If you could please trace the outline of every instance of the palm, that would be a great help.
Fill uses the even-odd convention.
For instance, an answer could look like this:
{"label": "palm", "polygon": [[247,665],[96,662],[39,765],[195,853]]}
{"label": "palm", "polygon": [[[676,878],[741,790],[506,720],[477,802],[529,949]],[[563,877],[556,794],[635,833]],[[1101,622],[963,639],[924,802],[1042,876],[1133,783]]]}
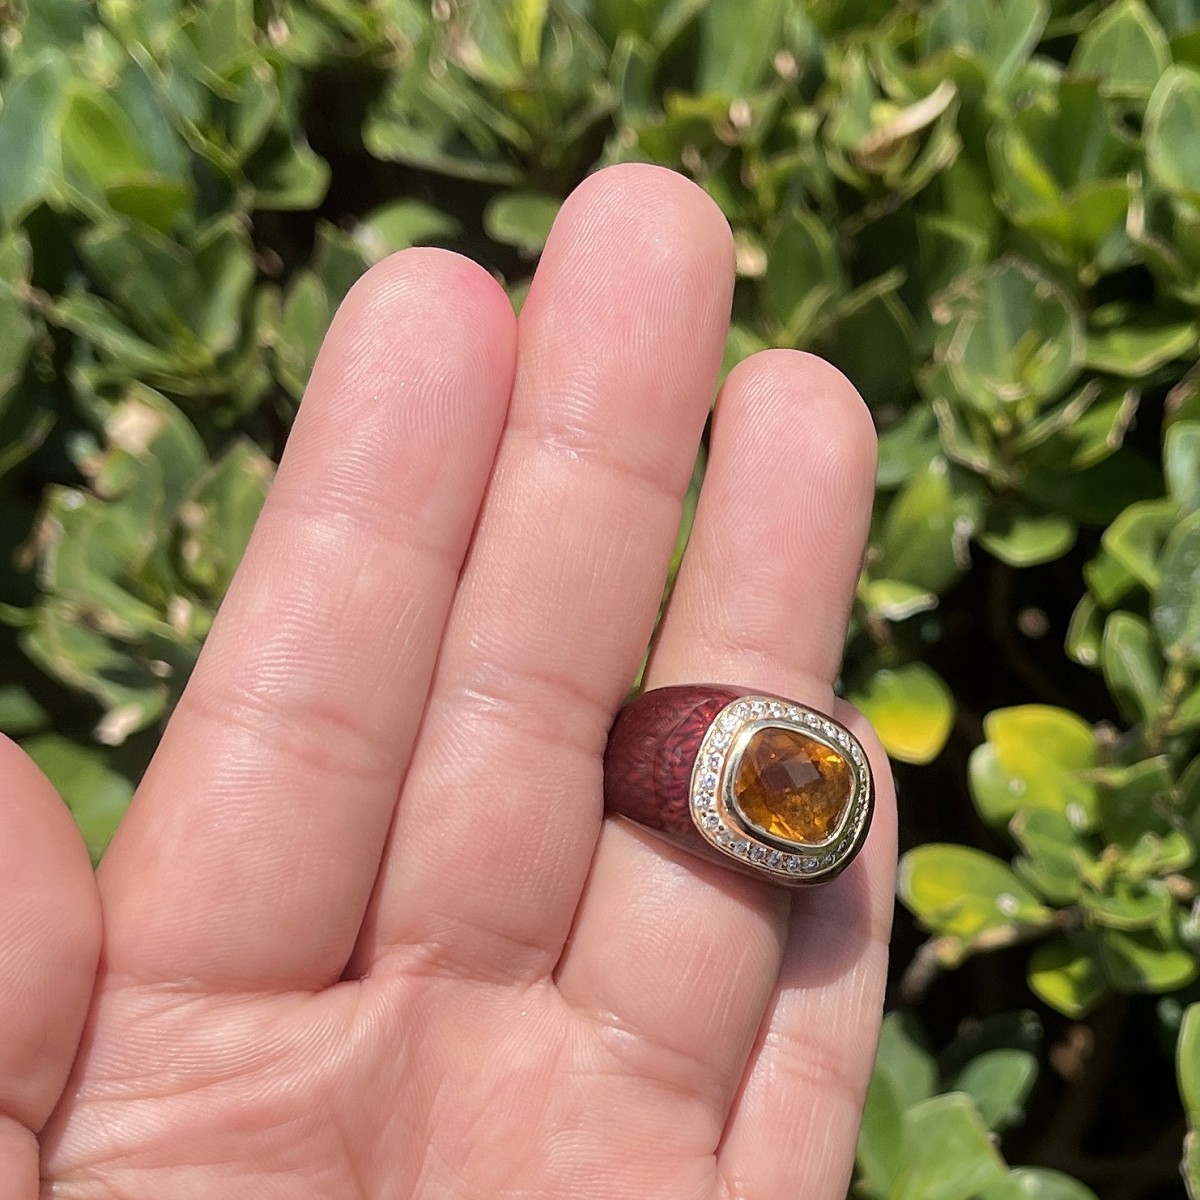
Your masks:
{"label": "palm", "polygon": [[[517,329],[502,293],[478,269],[442,252],[410,252],[377,269],[346,303],[325,346],[272,497],[196,674],[93,890],[76,843],[31,767],[7,747],[0,770],[19,802],[5,817],[24,852],[5,886],[37,919],[0,951],[30,976],[0,1049],[0,1148],[28,1197],[37,1194],[38,1129],[42,1195],[131,1200],[153,1197],[838,1197],[844,1190],[877,1021],[891,887],[892,831],[886,802],[865,856],[834,886],[795,899],[680,857],[629,825],[601,820],[600,765],[606,731],[648,636],[724,337],[732,270],[728,234],[708,201],[675,176],[627,167],[589,181],[563,210]],[[804,356],[766,354],[744,364],[725,387],[696,531],[646,679],[652,684],[715,679],[775,691],[827,708],[867,516],[873,455],[861,407],[837,375]],[[80,1041],[90,981],[101,905],[105,949]]]}

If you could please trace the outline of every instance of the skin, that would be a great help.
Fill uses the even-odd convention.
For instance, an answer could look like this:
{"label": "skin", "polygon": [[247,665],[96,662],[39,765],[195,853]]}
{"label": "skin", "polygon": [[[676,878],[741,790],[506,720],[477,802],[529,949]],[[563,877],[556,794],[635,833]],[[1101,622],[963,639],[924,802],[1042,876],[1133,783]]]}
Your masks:
{"label": "skin", "polygon": [[719,396],[710,463],[692,540],[647,676],[647,686],[715,680],[787,695],[835,714],[858,732],[874,758],[878,809],[866,850],[835,883],[793,895],[685,856],[601,810],[604,741],[651,633],[692,465],[719,369],[733,283],[732,237],[716,206],[691,183],[658,168],[622,165],[591,176],[563,207],[518,321],[499,285],[478,266],[442,250],[409,250],[373,267],[345,300],[324,345],[269,501],[192,680],[96,878],[63,804],[13,743],[0,746],[0,1198],[98,1200],[419,1198],[829,1200],[844,1197],[880,1016],[894,877],[894,805],[886,762],[868,728],[831,693],[869,517],[875,458],[872,422],[851,385],[825,362],[793,351],[762,352],[734,369]]}

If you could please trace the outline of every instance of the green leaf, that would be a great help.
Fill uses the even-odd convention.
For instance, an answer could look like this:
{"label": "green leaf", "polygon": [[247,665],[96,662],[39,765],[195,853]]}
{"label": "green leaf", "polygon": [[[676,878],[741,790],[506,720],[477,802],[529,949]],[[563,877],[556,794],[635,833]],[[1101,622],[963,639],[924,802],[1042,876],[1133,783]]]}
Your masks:
{"label": "green leaf", "polygon": [[70,91],[62,126],[62,146],[68,162],[83,173],[92,184],[101,189],[126,182],[152,171],[152,166],[125,113],[106,92],[76,86]]}
{"label": "green leaf", "polygon": [[964,940],[968,944],[986,930],[1045,924],[1053,915],[1029,888],[1003,861],[970,847],[929,842],[908,852],[901,859],[898,888],[899,897],[925,926],[938,934]]}
{"label": "green leaf", "polygon": [[972,798],[984,821],[1003,829],[1017,812],[1043,809],[1061,814],[1075,830],[1090,829],[1096,814],[1096,790],[1085,774],[1096,762],[1095,738],[1091,727],[1073,712],[1049,706],[1027,705],[994,710],[984,718],[985,743],[972,752],[968,773]]}
{"label": "green leaf", "polygon": [[975,1200],[1097,1200],[1096,1194],[1079,1181],[1060,1172],[1045,1168],[1013,1168],[1001,1179],[987,1186],[976,1195]]}
{"label": "green leaf", "polygon": [[892,291],[871,295],[861,288],[838,304],[836,312],[836,336],[823,349],[828,359],[852,380],[865,401],[873,407],[888,402],[907,385],[912,369],[912,351],[917,339],[913,320],[902,303]]}
{"label": "green leaf", "polygon": [[320,279],[312,271],[303,271],[295,277],[283,303],[275,346],[277,376],[285,387],[298,399],[303,395],[319,348],[333,315],[332,306]]}
{"label": "green leaf", "polygon": [[878,536],[877,573],[884,577],[905,582],[935,593],[943,592],[967,567],[967,542],[976,522],[975,504],[971,496],[955,489],[951,482],[951,469],[944,458],[936,457],[897,494],[886,510]]}
{"label": "green leaf", "polygon": [[1022,568],[1052,561],[1064,555],[1074,543],[1076,535],[1076,522],[1063,513],[1037,512],[1012,506],[996,505],[989,514],[989,527],[977,537],[980,545],[997,558],[1011,566]]}
{"label": "green leaf", "polygon": [[1094,597],[1086,592],[1078,602],[1070,620],[1066,637],[1065,648],[1069,657],[1079,664],[1089,667],[1096,667],[1099,663],[1103,626],[1103,614]]}
{"label": "green leaf", "polygon": [[56,734],[47,734],[26,741],[22,747],[48,777],[70,807],[94,862],[101,857],[133,794],[133,785],[125,778],[109,768],[103,751],[96,747],[83,746]]}
{"label": "green leaf", "polygon": [[418,201],[406,199],[386,204],[370,212],[355,229],[354,236],[368,262],[377,262],[390,253],[412,246],[443,242],[460,237],[462,230],[461,222],[436,208]]}
{"label": "green leaf", "polygon": [[21,377],[34,336],[34,327],[26,311],[25,289],[28,285],[30,266],[30,248],[27,238],[19,232],[0,236],[0,328],[5,332],[0,341],[0,416],[3,415],[7,395]]}
{"label": "green leaf", "polygon": [[[1137,587],[1139,580],[1127,567],[1122,560],[1105,546],[1096,557],[1084,565],[1083,573],[1090,593],[1099,606],[1106,608],[1112,607]],[[1156,563],[1150,562],[1149,568],[1156,573]],[[1098,665],[1098,652],[1096,656],[1091,665]],[[1097,638],[1097,650],[1100,643]]]}
{"label": "green leaf", "polygon": [[41,0],[25,6],[23,22],[20,26],[20,52],[33,57],[48,46],[59,49],[78,46],[82,42],[89,27],[93,27],[93,14],[89,6],[74,0]]}
{"label": "green leaf", "polygon": [[865,607],[875,616],[891,621],[901,621],[937,607],[938,599],[935,594],[915,585],[887,579],[873,580],[863,579],[860,588],[860,597]]}
{"label": "green leaf", "polygon": [[924,1035],[915,1017],[909,1012],[898,1010],[887,1014],[882,1023],[874,1070],[876,1075],[881,1077],[889,1084],[892,1094],[901,1110],[905,1110],[937,1093],[937,1068]]}
{"label": "green leaf", "polygon": [[188,185],[164,179],[155,175],[146,175],[141,178],[108,184],[105,194],[109,206],[116,215],[127,216],[163,234],[170,233],[193,199],[193,191]]}
{"label": "green leaf", "polygon": [[1081,34],[1070,62],[1071,73],[1098,77],[1106,96],[1147,99],[1171,61],[1170,47],[1163,29],[1140,0],[1120,0],[1100,12]]}
{"label": "green leaf", "polygon": [[1151,611],[1154,628],[1169,661],[1200,667],[1200,510],[1184,518],[1172,532],[1167,540],[1161,559],[1161,580],[1155,592]]}
{"label": "green leaf", "polygon": [[1120,859],[1118,865],[1123,876],[1134,883],[1187,869],[1196,860],[1196,845],[1186,831],[1173,829],[1162,836],[1152,832],[1144,833]]}
{"label": "green leaf", "polygon": [[0,220],[10,226],[17,224],[39,203],[48,197],[61,184],[61,124],[71,70],[65,57],[57,48],[40,54],[25,74],[6,81],[3,106],[0,110],[0,162],[5,166],[0,172]]}
{"label": "green leaf", "polygon": [[771,69],[771,59],[780,45],[787,0],[757,0],[749,5],[743,0],[709,0],[700,21],[701,42],[695,89],[701,93],[714,93],[731,98],[742,97],[754,89]]}
{"label": "green leaf", "polygon": [[1193,204],[1200,203],[1200,141],[1194,134],[1200,126],[1200,72],[1190,66],[1174,65],[1164,71],[1150,99],[1147,113],[1145,134],[1146,160],[1151,174],[1163,187]]}
{"label": "green leaf", "polygon": [[1046,808],[1033,808],[1020,810],[1010,822],[1010,832],[1027,857],[1015,860],[1014,866],[1020,875],[1048,900],[1057,905],[1071,904],[1078,899],[1082,887],[1081,860],[1086,856],[1076,830],[1064,813]]}
{"label": "green leaf", "polygon": [[953,695],[941,677],[924,664],[917,662],[894,669],[879,669],[851,699],[870,720],[889,754],[901,761],[912,763],[929,763],[939,754],[953,725],[955,710]]}
{"label": "green leaf", "polygon": [[1051,258],[1081,264],[1090,275],[1113,238],[1124,239],[1123,228],[1129,201],[1128,173],[1136,164],[1131,142],[1116,134],[1099,84],[1091,80],[1056,79],[1036,103],[1022,104],[1013,118],[997,123],[988,140],[989,158],[998,183],[998,203],[1016,224],[1033,233]]}
{"label": "green leaf", "polygon": [[1088,368],[1127,378],[1140,379],[1174,360],[1194,353],[1197,345],[1197,327],[1194,323],[1176,322],[1172,323],[1141,326],[1126,324],[1088,336],[1085,363]]}
{"label": "green leaf", "polygon": [[876,1070],[871,1079],[867,1093],[857,1142],[856,1159],[859,1175],[859,1187],[873,1198],[886,1196],[902,1162],[903,1148],[902,1120],[904,1111],[888,1079]]}
{"label": "green leaf", "polygon": [[126,325],[116,309],[91,293],[78,292],[65,295],[56,302],[50,312],[51,319],[90,342],[106,356],[110,356],[121,364],[123,371],[136,373],[144,378],[153,379],[176,374],[191,374],[204,365],[203,361],[180,356],[173,351],[153,344]]}
{"label": "green leaf", "polygon": [[888,1200],[968,1200],[1004,1173],[1004,1166],[990,1133],[969,1096],[952,1093],[933,1097],[914,1106],[904,1114],[902,1166]]}
{"label": "green leaf", "polygon": [[1118,610],[1110,614],[1105,624],[1101,654],[1101,663],[1108,688],[1123,715],[1131,722],[1151,721],[1158,713],[1162,684],[1162,655],[1149,624],[1143,619],[1123,610]]}
{"label": "green leaf", "polygon": [[1029,985],[1035,994],[1054,1009],[1073,1019],[1082,1018],[1102,999],[1107,990],[1107,977],[1099,958],[1099,948],[1091,934],[1055,938],[1038,946],[1031,956],[1028,969]]}
{"label": "green leaf", "polygon": [[1142,930],[1151,928],[1168,916],[1173,906],[1171,896],[1159,882],[1153,880],[1144,885],[1134,885],[1117,880],[1109,894],[1084,893],[1081,898],[1082,908],[1094,926],[1120,930]]}
{"label": "green leaf", "polygon": [[879,462],[876,481],[878,489],[894,489],[925,469],[938,454],[940,449],[936,416],[928,404],[914,404],[895,421],[886,425],[879,433]]}
{"label": "green leaf", "polygon": [[[1159,560],[1163,547],[1177,520],[1177,509],[1173,502],[1155,499],[1136,502],[1123,510],[1104,532],[1102,539],[1103,546],[1124,569],[1147,590],[1154,591],[1159,586],[1160,578]],[[1121,594],[1113,595],[1111,590],[1099,597],[1105,604],[1112,604]]]}
{"label": "green leaf", "polygon": [[1163,464],[1168,490],[1182,514],[1186,516],[1200,508],[1200,421],[1179,421],[1169,428],[1164,436]]}
{"label": "green leaf", "polygon": [[1189,1124],[1193,1130],[1200,1130],[1200,1003],[1193,1003],[1185,1010],[1180,1026],[1176,1051],[1176,1061],[1179,1092]]}
{"label": "green leaf", "polygon": [[561,204],[557,198],[534,192],[512,191],[497,195],[488,203],[483,216],[484,229],[494,241],[513,246],[524,253],[534,255],[541,252]]}
{"label": "green leaf", "polygon": [[1128,848],[1134,846],[1146,832],[1160,837],[1170,831],[1173,805],[1171,797],[1174,782],[1170,759],[1166,755],[1154,757],[1126,766],[1106,770],[1098,774],[1098,798],[1102,832],[1110,842]]}
{"label": "green leaf", "polygon": [[0,731],[11,736],[25,735],[43,729],[50,719],[44,708],[19,684],[0,685]]}
{"label": "green leaf", "polygon": [[991,1130],[1001,1130],[1021,1121],[1023,1114],[1023,1105],[1037,1078],[1038,1066],[1036,1057],[1026,1050],[1003,1048],[983,1053],[972,1059],[950,1082],[950,1090],[966,1093],[974,1098],[981,1117]]}
{"label": "green leaf", "polygon": [[215,604],[223,597],[242,558],[263,503],[273,475],[272,463],[251,443],[239,439],[230,444],[222,455],[196,483],[180,515],[185,534],[180,543],[181,572],[203,596]]}
{"label": "green leaf", "polygon": [[845,293],[847,284],[831,237],[824,223],[805,210],[798,210],[782,224],[767,247],[767,268],[762,280],[763,309],[765,314],[787,332],[789,340],[800,340],[831,302]]}
{"label": "green leaf", "polygon": [[1187,1191],[1188,1200],[1200,1200],[1200,1133],[1191,1130],[1184,1138],[1184,1155],[1180,1167]]}
{"label": "green leaf", "polygon": [[1160,933],[1149,931],[1133,932],[1105,929],[1101,940],[1103,963],[1112,985],[1122,991],[1160,993],[1184,986],[1195,978],[1200,970],[1200,965],[1193,954],[1181,947],[1173,934],[1165,938]]}
{"label": "green leaf", "polygon": [[290,211],[316,208],[325,196],[330,180],[330,169],[326,161],[315,153],[304,139],[296,135],[288,141],[270,145],[256,157],[256,163],[246,167],[255,189],[255,206],[259,208]]}
{"label": "green leaf", "polygon": [[963,400],[983,412],[997,417],[1012,409],[1028,416],[1063,392],[1075,378],[1083,361],[1085,341],[1082,317],[1072,297],[1034,265],[1009,256],[959,280],[935,300],[934,315],[940,327],[935,344],[935,363],[943,363]]}
{"label": "green leaf", "polygon": [[994,3],[989,0],[943,0],[929,9],[922,31],[927,54],[950,49],[977,59],[984,65],[992,90],[1005,90],[1017,75],[1038,42],[1049,15],[1049,6],[1039,0],[1016,0],[1010,3]]}

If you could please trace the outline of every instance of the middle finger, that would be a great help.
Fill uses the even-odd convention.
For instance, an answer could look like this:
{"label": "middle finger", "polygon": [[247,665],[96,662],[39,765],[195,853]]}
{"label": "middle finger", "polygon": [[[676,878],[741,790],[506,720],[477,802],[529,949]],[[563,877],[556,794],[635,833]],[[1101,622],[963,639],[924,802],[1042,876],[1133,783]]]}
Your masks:
{"label": "middle finger", "polygon": [[589,865],[601,819],[600,758],[611,717],[634,673],[654,619],[697,444],[710,403],[725,337],[733,277],[731,234],[717,207],[695,185],[659,168],[632,165],[599,172],[575,191],[556,222],[520,318],[517,375],[509,419],[443,645],[431,703],[405,787],[359,960],[367,962],[393,947],[412,947],[439,968],[504,979],[549,975],[561,951]]}

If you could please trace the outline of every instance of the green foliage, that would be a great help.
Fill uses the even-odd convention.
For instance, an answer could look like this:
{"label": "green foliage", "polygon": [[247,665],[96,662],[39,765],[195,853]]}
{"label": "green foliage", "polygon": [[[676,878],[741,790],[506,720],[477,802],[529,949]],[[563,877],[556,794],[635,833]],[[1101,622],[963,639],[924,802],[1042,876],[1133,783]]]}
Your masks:
{"label": "green foliage", "polygon": [[[19,738],[62,790],[99,857],[184,683],[243,548],[325,328],[356,275],[392,250],[429,241],[470,250],[504,276],[518,304],[559,203],[590,168],[627,159],[662,163],[697,179],[729,216],[739,254],[728,364],[763,346],[805,347],[832,358],[862,389],[880,428],[879,491],[842,679],[897,761],[913,827],[900,875],[901,898],[929,940],[902,969],[901,992],[918,1002],[939,968],[968,973],[986,959],[1019,967],[1011,1008],[1037,1003],[1050,1030],[1154,1010],[1160,1044],[1176,1045],[1182,1099],[1158,1096],[1152,1120],[1187,1133],[1183,1175],[1195,1196],[1200,752],[1200,7],[1192,0],[930,0],[504,0],[19,0],[0,32],[0,543],[0,729]],[[1015,1131],[1042,1065],[1039,1047],[1007,1028],[933,1058],[895,1017],[887,1025],[863,1135],[856,1188],[863,1197],[1089,1197],[1087,1187],[1049,1171],[1009,1168],[994,1138]]]}
{"label": "green foliage", "polygon": [[1010,1168],[997,1151],[996,1134],[1023,1120],[1025,1103],[1037,1078],[1041,1030],[1034,1013],[1024,1012],[993,1017],[968,1028],[937,1058],[911,1014],[896,1012],[885,1018],[858,1146],[858,1174],[852,1194],[857,1200],[1015,1200],[1026,1196],[1047,1200],[1096,1200],[1092,1191],[1056,1170]]}

